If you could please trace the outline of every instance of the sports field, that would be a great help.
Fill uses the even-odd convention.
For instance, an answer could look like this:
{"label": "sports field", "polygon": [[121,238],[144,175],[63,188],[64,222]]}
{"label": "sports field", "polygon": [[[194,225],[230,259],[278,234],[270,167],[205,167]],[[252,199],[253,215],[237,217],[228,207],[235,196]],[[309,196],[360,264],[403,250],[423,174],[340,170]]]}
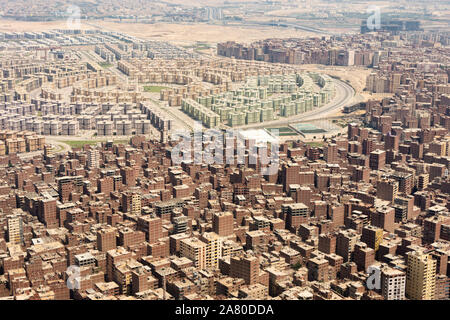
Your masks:
{"label": "sports field", "polygon": [[266,128],[266,129],[269,133],[274,134],[278,129],[278,135],[281,136],[288,136],[297,135],[297,133],[292,129],[288,127],[280,127],[278,128]]}

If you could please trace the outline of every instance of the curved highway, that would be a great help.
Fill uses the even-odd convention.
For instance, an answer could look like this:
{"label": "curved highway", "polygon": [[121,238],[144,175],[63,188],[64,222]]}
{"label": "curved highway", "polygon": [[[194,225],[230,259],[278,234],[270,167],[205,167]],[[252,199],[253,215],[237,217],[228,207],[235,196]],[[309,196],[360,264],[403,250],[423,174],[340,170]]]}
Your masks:
{"label": "curved highway", "polygon": [[305,121],[315,120],[319,119],[323,119],[330,114],[332,114],[341,109],[345,106],[350,104],[355,95],[355,90],[351,86],[344,82],[336,79],[333,79],[335,86],[335,90],[336,94],[332,101],[327,104],[326,105],[301,114],[286,118],[282,117],[276,120],[236,127],[235,128],[243,129],[252,128],[263,128],[275,126],[282,126],[294,123]]}
{"label": "curved highway", "polygon": [[301,117],[301,119],[295,119],[298,120],[303,120],[301,121],[310,120],[323,119],[327,116],[336,112],[341,109],[345,106],[350,104],[355,95],[355,90],[348,84],[344,82],[339,80],[333,79],[335,84],[336,94],[334,98],[331,102],[324,106],[320,108],[310,111],[311,113],[310,115],[304,114],[304,117]]}

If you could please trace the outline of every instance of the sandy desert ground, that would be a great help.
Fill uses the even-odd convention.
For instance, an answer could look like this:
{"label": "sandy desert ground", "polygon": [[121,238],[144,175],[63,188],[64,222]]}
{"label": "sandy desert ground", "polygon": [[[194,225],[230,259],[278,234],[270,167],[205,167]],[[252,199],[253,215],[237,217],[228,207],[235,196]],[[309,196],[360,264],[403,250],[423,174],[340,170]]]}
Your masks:
{"label": "sandy desert ground", "polygon": [[[172,41],[182,43],[191,43],[197,41],[210,42],[214,43],[232,40],[242,42],[249,42],[274,37],[280,37],[284,38],[293,37],[298,37],[317,36],[317,34],[298,30],[286,29],[282,29],[274,27],[252,27],[226,26],[202,24],[171,24],[163,23],[153,24],[131,23],[121,23],[101,21],[81,21],[81,30],[98,28],[105,30],[123,32],[138,37],[148,39]],[[1,19],[0,22],[0,32],[46,31],[52,29],[68,29],[66,21],[44,22],[26,22]]]}
{"label": "sandy desert ground", "polygon": [[230,41],[249,42],[272,37],[281,37],[285,38],[292,37],[303,37],[317,35],[309,32],[286,29],[281,29],[273,27],[251,27],[229,26],[221,26],[202,24],[191,25],[169,24],[124,24],[108,22],[102,22],[95,25],[108,29],[126,32],[132,35],[150,39],[156,38],[171,41],[192,41],[217,42]]}

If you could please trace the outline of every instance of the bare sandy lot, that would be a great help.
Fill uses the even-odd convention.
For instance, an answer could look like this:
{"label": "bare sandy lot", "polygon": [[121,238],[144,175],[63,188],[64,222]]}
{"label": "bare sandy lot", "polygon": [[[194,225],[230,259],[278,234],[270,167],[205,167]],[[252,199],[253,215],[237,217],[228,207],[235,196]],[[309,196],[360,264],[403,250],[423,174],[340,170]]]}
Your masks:
{"label": "bare sandy lot", "polygon": [[96,22],[95,25],[105,29],[125,32],[128,34],[148,39],[156,39],[181,42],[191,42],[200,41],[213,43],[227,41],[251,42],[272,37],[286,38],[291,37],[302,37],[311,36],[316,34],[307,32],[271,27],[255,27],[225,26],[202,24],[143,24],[139,23],[129,24],[110,22]]}
{"label": "bare sandy lot", "polygon": [[347,67],[335,66],[329,66],[319,65],[313,64],[315,65],[300,65],[300,68],[307,71],[312,71],[325,73],[334,76],[338,77],[344,81],[349,81],[352,86],[355,90],[357,94],[362,93],[366,83],[366,79],[369,74],[373,72],[373,70],[368,68],[356,66]]}

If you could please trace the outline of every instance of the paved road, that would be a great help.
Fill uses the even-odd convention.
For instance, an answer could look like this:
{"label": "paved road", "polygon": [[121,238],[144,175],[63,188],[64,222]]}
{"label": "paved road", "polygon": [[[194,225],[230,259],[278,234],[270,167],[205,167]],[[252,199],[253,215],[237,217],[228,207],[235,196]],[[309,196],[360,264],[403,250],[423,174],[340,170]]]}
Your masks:
{"label": "paved road", "polygon": [[345,106],[351,104],[352,100],[355,96],[355,90],[348,84],[339,80],[334,80],[336,89],[336,96],[332,102],[321,108],[317,110],[313,110],[312,114],[310,116],[306,116],[301,120],[307,121],[319,119],[323,119],[328,116],[332,114],[336,113],[336,111],[340,110]]}
{"label": "paved road", "polygon": [[[45,140],[46,144],[53,145],[56,147],[53,151],[54,154],[65,154],[69,151],[71,150],[71,146],[63,142],[55,140],[53,140],[53,137],[49,139],[49,136],[45,136]],[[30,159],[36,156],[43,155],[44,151],[43,150],[39,150],[39,151],[30,152],[26,153],[18,154],[19,158],[24,159]]]}
{"label": "paved road", "polygon": [[263,128],[277,126],[283,126],[304,121],[310,121],[320,119],[325,119],[328,115],[332,114],[341,109],[345,106],[350,104],[352,99],[355,95],[355,90],[351,86],[346,83],[336,79],[333,80],[335,84],[336,94],[334,98],[331,102],[324,106],[292,117],[286,118],[282,117],[277,120],[237,127],[233,127],[243,129],[252,128]]}

